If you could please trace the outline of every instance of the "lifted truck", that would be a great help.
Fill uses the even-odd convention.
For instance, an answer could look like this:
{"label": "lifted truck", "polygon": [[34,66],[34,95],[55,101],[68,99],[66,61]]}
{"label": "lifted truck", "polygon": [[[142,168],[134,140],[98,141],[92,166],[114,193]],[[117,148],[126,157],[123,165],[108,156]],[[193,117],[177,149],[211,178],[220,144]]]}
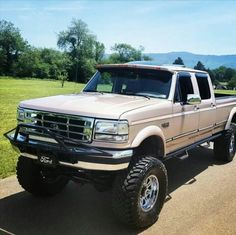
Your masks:
{"label": "lifted truck", "polygon": [[236,123],[236,98],[232,96],[215,96],[208,73],[182,67],[146,65],[138,63],[131,64],[105,65],[97,65],[97,71],[85,87],[81,93],[76,94],[55,96],[24,101],[19,104],[18,111],[18,124],[16,128],[5,134],[13,146],[21,153],[17,165],[17,175],[20,185],[27,191],[35,195],[46,196],[56,194],[62,190],[69,180],[85,183],[92,183],[98,191],[112,189],[114,211],[120,220],[129,225],[139,228],[149,226],[155,223],[163,206],[167,194],[168,182],[167,172],[163,162],[171,157],[184,155],[187,151],[205,142],[213,141],[215,158],[227,162],[233,161],[235,153],[235,129],[233,123]]}

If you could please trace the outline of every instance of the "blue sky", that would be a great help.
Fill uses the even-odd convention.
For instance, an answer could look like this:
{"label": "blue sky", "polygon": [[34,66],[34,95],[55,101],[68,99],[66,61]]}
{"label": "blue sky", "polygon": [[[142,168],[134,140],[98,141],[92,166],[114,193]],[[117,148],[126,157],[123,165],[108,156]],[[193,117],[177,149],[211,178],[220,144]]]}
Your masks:
{"label": "blue sky", "polygon": [[38,47],[46,47],[57,48],[57,33],[68,28],[73,17],[81,19],[87,23],[89,28],[106,47],[106,52],[110,53],[110,48],[114,43],[125,42],[137,47],[140,45],[144,46],[146,52],[188,51],[201,54],[236,54],[236,1],[205,0],[168,0],[142,0],[105,1],[101,0],[73,1],[34,0],[22,1],[0,0],[0,19],[4,19],[13,22],[21,31],[22,35],[31,44]]}

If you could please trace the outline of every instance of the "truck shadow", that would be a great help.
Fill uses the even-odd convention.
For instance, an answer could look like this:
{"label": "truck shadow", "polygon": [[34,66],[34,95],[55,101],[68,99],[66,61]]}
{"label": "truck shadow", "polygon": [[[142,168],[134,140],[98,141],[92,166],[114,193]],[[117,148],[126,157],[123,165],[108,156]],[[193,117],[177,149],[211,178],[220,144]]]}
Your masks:
{"label": "truck shadow", "polygon": [[[142,231],[135,231],[128,228],[119,223],[115,218],[112,212],[111,203],[111,195],[109,192],[103,193],[97,193],[92,186],[86,185],[81,187],[71,182],[66,189],[60,194],[54,197],[45,199],[36,198],[25,192],[21,192],[7,197],[0,200],[0,234],[22,234],[26,235],[31,234],[35,235],[40,234],[48,235],[55,234],[59,235],[64,234],[70,235],[71,234],[125,234],[130,235],[138,233]],[[213,166],[220,163],[213,159],[213,154],[212,150],[199,147],[190,152],[190,157],[184,160],[172,159],[165,163],[168,171],[169,179],[169,192],[170,194],[181,186],[186,184],[189,187],[195,187],[191,183],[195,182],[194,177],[206,170],[209,166]],[[9,233],[2,232],[4,230],[8,231]]]}

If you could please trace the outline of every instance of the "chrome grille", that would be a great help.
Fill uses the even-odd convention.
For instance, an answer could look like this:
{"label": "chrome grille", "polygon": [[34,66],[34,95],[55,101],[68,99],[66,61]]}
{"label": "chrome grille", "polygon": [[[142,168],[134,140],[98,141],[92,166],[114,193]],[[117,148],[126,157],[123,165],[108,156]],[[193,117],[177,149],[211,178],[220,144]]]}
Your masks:
{"label": "chrome grille", "polygon": [[[46,127],[48,129],[53,132],[71,139],[78,140],[84,142],[90,142],[92,138],[92,133],[94,121],[94,119],[85,117],[75,116],[70,115],[56,114],[43,112],[33,111],[29,112],[27,109],[26,114],[26,119],[25,121],[29,123],[30,122],[35,125],[38,126]],[[37,130],[32,131],[38,134],[39,134]]]}

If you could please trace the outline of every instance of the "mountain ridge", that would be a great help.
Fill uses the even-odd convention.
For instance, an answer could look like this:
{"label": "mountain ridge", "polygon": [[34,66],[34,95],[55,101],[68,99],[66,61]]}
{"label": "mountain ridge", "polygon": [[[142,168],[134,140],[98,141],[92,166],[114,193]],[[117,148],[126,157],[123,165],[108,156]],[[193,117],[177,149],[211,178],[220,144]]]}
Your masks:
{"label": "mountain ridge", "polygon": [[181,57],[185,65],[192,68],[196,65],[198,61],[200,61],[204,64],[206,68],[214,69],[219,67],[222,66],[228,67],[236,69],[236,56],[235,54],[223,55],[209,55],[197,54],[189,52],[185,52],[184,51],[180,52],[176,52],[158,53],[145,53],[143,54],[148,56],[153,59],[152,60],[156,61],[160,64],[172,64],[177,57]]}

